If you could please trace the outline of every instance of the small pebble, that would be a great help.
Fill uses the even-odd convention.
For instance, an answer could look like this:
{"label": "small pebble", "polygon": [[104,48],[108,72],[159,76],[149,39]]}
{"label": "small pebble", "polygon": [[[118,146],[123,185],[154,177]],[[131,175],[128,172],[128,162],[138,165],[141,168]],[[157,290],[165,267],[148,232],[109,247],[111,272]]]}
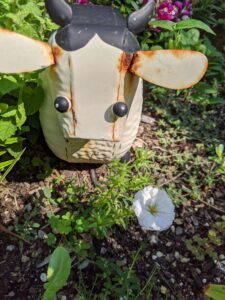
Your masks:
{"label": "small pebble", "polygon": [[180,259],[181,263],[188,263],[190,260],[190,258],[183,257]]}
{"label": "small pebble", "polygon": [[175,279],[173,278],[170,279],[171,283],[175,284],[173,283],[175,283]]}
{"label": "small pebble", "polygon": [[150,237],[150,243],[153,244],[157,244],[158,242],[158,236],[154,234]]}
{"label": "small pebble", "polygon": [[175,226],[173,224],[171,227],[171,230],[174,234],[175,232]]}
{"label": "small pebble", "polygon": [[30,259],[28,256],[24,255],[22,255],[21,260],[22,263],[25,263],[29,261]]}
{"label": "small pebble", "polygon": [[156,254],[157,257],[160,258],[164,256],[165,255],[161,252],[159,250]]}
{"label": "small pebble", "polygon": [[46,273],[41,273],[40,275],[40,279],[42,282],[46,282],[47,281],[47,277]]}
{"label": "small pebble", "polygon": [[225,258],[225,257],[222,253],[220,256],[219,254],[219,259],[222,260],[224,260]]}
{"label": "small pebble", "polygon": [[46,235],[47,234],[43,231],[41,230],[38,230],[38,237],[41,239],[45,239]]}
{"label": "small pebble", "polygon": [[167,292],[167,288],[165,286],[161,286],[160,290],[162,294],[166,294]]}
{"label": "small pebble", "polygon": [[100,254],[103,255],[107,253],[107,249],[104,247],[103,246],[100,250]]}
{"label": "small pebble", "polygon": [[177,218],[174,220],[175,224],[180,225],[184,224],[183,223],[183,220],[181,218]]}
{"label": "small pebble", "polygon": [[150,251],[147,251],[145,254],[146,257],[149,257],[151,253]]}
{"label": "small pebble", "polygon": [[176,259],[179,259],[180,255],[178,251],[175,251],[174,256]]}
{"label": "small pebble", "polygon": [[178,237],[178,235],[182,235],[183,233],[183,228],[179,226],[177,227],[176,228],[175,233]]}
{"label": "small pebble", "polygon": [[207,279],[203,278],[202,281],[202,282],[204,285],[207,281]]}
{"label": "small pebble", "polygon": [[167,247],[171,247],[172,246],[172,242],[167,242],[166,245]]}
{"label": "small pebble", "polygon": [[13,245],[8,245],[6,248],[6,250],[12,252],[15,248],[15,246]]}
{"label": "small pebble", "polygon": [[15,292],[13,291],[10,292],[10,294],[9,292],[7,296],[10,297],[14,297],[15,296]]}
{"label": "small pebble", "polygon": [[60,300],[67,300],[67,297],[64,295],[62,295]]}
{"label": "small pebble", "polygon": [[155,260],[157,259],[157,256],[156,255],[152,255],[152,259]]}

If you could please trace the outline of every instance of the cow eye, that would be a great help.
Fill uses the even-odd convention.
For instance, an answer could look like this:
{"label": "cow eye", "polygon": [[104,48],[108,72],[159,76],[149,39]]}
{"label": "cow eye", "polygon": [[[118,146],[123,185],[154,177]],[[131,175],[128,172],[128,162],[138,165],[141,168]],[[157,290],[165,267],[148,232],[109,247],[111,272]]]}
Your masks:
{"label": "cow eye", "polygon": [[125,117],[123,116],[127,115],[128,111],[128,105],[127,107],[126,103],[122,102],[117,102],[117,103],[113,105],[113,113],[118,117]]}
{"label": "cow eye", "polygon": [[59,96],[61,97],[57,97],[54,103],[54,106],[59,112],[64,113],[68,111],[70,107],[70,102],[67,98],[63,97]]}

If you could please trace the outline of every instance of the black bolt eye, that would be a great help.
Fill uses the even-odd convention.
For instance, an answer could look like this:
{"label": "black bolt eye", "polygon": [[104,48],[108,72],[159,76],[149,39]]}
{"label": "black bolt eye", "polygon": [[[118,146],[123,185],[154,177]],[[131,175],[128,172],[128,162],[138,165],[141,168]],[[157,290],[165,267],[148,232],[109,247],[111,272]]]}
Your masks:
{"label": "black bolt eye", "polygon": [[125,117],[123,116],[127,115],[128,111],[128,107],[127,107],[126,103],[122,102],[117,102],[117,103],[113,105],[113,113],[118,117]]}
{"label": "black bolt eye", "polygon": [[59,112],[64,113],[68,111],[70,107],[70,102],[67,98],[63,97],[59,96],[61,97],[57,97],[54,103],[55,108],[59,111]]}

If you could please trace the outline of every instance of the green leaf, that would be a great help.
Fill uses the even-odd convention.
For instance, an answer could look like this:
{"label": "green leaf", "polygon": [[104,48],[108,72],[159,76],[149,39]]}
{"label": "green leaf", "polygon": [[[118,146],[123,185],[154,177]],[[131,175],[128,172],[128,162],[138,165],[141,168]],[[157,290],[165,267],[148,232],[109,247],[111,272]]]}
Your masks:
{"label": "green leaf", "polygon": [[51,199],[52,189],[51,187],[50,187],[44,187],[43,192],[45,197],[49,199],[50,197]]}
{"label": "green leaf", "polygon": [[4,95],[11,92],[12,91],[18,88],[19,86],[19,84],[18,84],[16,79],[12,76],[5,76],[5,77],[0,79],[0,94],[3,95]]}
{"label": "green leaf", "polygon": [[68,252],[64,247],[60,246],[54,250],[54,251],[51,257],[48,268],[47,275],[48,282],[44,285],[45,290],[46,290],[43,296],[42,300],[53,300],[55,296],[57,291],[61,289],[65,284],[69,276],[71,268],[71,260]]}
{"label": "green leaf", "polygon": [[13,159],[11,160],[5,161],[0,163],[0,170],[1,170],[12,164],[14,160]]}
{"label": "green leaf", "polygon": [[17,127],[11,122],[13,121],[5,120],[0,120],[0,140],[3,141],[4,141],[13,135],[14,135],[17,129]]}
{"label": "green leaf", "polygon": [[16,137],[11,137],[9,138],[5,141],[5,145],[9,145],[24,141],[26,139],[19,136]]}
{"label": "green leaf", "polygon": [[16,115],[17,112],[17,108],[15,106],[11,106],[9,107],[8,107],[7,111],[2,114],[1,117],[6,118],[8,118]]}
{"label": "green leaf", "polygon": [[4,103],[0,103],[0,114],[1,114],[7,111],[8,107],[8,105]]}
{"label": "green leaf", "polygon": [[25,123],[26,119],[26,113],[24,105],[25,104],[21,101],[22,102],[18,103],[17,111],[16,116],[16,123],[19,128],[21,128],[21,126]]}
{"label": "green leaf", "polygon": [[205,293],[205,295],[213,299],[218,300],[224,300],[225,298],[224,299],[225,291],[225,285],[209,284],[206,289],[204,293]]}
{"label": "green leaf", "polygon": [[187,29],[196,28],[201,29],[207,32],[215,35],[215,33],[208,25],[203,22],[199,20],[193,19],[186,19],[188,20],[183,20],[179,22],[176,23],[175,26],[174,30],[178,30]]}
{"label": "green leaf", "polygon": [[215,147],[216,156],[217,155],[221,160],[223,155],[224,150],[224,146],[225,145],[221,144]]}
{"label": "green leaf", "polygon": [[4,155],[4,154],[8,152],[4,151],[0,151],[0,156]]}
{"label": "green leaf", "polygon": [[0,178],[0,182],[3,182],[4,181],[6,177],[10,172],[18,161],[19,161],[21,157],[25,151],[26,148],[24,148],[18,155],[14,160],[13,159],[9,167],[5,172]]}
{"label": "green leaf", "polygon": [[40,107],[43,102],[44,98],[44,93],[42,88],[41,87],[37,87],[33,93],[34,94],[30,95],[29,94],[24,97],[24,103],[27,116],[32,115],[38,111]]}
{"label": "green leaf", "polygon": [[17,142],[19,143],[12,144],[9,146],[7,148],[8,153],[15,158],[18,156],[22,149],[22,142]]}
{"label": "green leaf", "polygon": [[155,28],[157,27],[171,31],[175,31],[174,30],[176,26],[176,23],[171,21],[161,20],[157,21],[151,21],[150,20],[149,25]]}

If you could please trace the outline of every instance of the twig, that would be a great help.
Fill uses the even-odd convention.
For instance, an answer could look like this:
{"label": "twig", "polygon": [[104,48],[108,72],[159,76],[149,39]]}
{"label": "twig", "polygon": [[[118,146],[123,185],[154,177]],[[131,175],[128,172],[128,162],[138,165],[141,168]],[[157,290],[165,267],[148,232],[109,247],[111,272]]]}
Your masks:
{"label": "twig", "polygon": [[21,240],[25,242],[26,243],[31,245],[31,244],[30,242],[26,240],[22,237],[12,232],[6,228],[1,224],[0,225],[0,232],[3,232],[13,237]]}
{"label": "twig", "polygon": [[183,175],[185,172],[190,170],[192,168],[190,167],[188,168],[184,171],[173,177],[171,179],[160,185],[159,184],[159,188],[160,188],[168,184],[169,183],[174,181]]}
{"label": "twig", "polygon": [[163,271],[161,268],[161,274],[159,271],[159,275],[161,278],[165,283],[170,290],[173,295],[176,296],[177,296],[175,291],[171,286],[168,281],[162,273],[163,273]]}
{"label": "twig", "polygon": [[96,175],[96,173],[94,169],[91,169],[90,171],[90,175],[93,185],[96,186],[98,185],[98,181]]}
{"label": "twig", "polygon": [[198,201],[202,202],[203,203],[211,208],[212,208],[217,211],[221,213],[225,214],[225,211],[215,206],[210,204],[203,200],[198,200],[200,199],[196,200],[193,200],[197,202]]}

